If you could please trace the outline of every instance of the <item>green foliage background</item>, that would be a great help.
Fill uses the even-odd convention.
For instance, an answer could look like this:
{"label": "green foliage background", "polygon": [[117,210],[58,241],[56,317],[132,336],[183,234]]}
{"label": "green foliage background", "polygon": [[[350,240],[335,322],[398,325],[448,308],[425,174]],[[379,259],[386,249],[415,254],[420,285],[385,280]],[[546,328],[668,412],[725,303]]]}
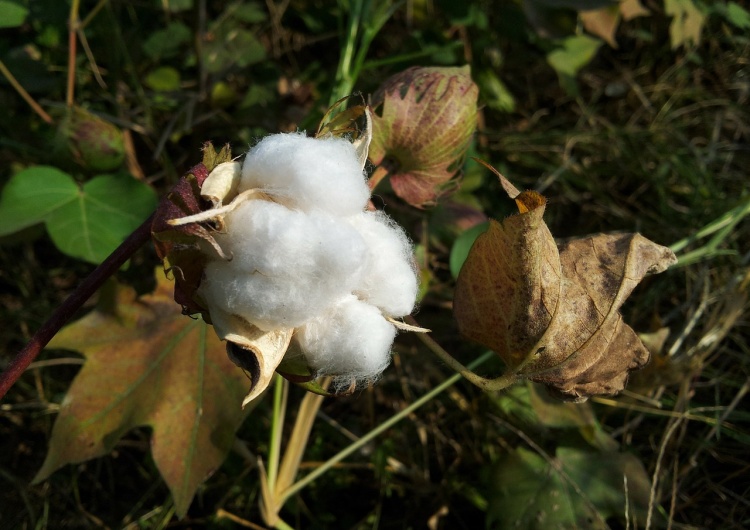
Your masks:
{"label": "green foliage background", "polygon": [[[626,527],[622,474],[605,475],[576,463],[589,452],[592,461],[635,470],[627,498],[634,508],[626,524],[641,529],[652,505],[652,526],[742,528],[748,524],[748,389],[750,385],[750,346],[747,329],[750,264],[747,170],[750,165],[750,47],[748,14],[738,3],[689,0],[641,1],[650,14],[620,23],[614,48],[586,32],[575,9],[607,6],[612,2],[412,0],[396,4],[369,1],[84,0],[79,7],[83,28],[74,60],[75,103],[124,135],[120,165],[103,172],[92,165],[70,141],[67,25],[71,2],[55,0],[1,0],[0,61],[52,119],[51,125],[30,109],[4,75],[0,80],[0,185],[35,166],[50,166],[84,195],[102,177],[140,188],[125,210],[145,218],[156,195],[162,196],[187,168],[199,161],[202,142],[231,143],[237,155],[267,132],[314,128],[330,102],[354,90],[369,95],[390,75],[412,65],[471,65],[484,110],[473,150],[522,188],[535,189],[549,197],[547,221],[557,238],[602,231],[635,231],[680,250],[686,264],[640,287],[624,311],[626,320],[654,345],[654,360],[621,397],[566,408],[544,401],[534,388],[518,387],[500,396],[486,396],[463,382],[312,485],[287,507],[286,520],[301,528],[474,528],[519,522],[523,527]],[[261,404],[240,431],[233,453],[199,493],[185,521],[173,519],[174,507],[148,453],[148,431],[134,430],[109,457],[65,468],[37,487],[28,484],[42,464],[54,415],[81,360],[61,351],[46,353],[0,405],[0,528],[159,528],[182,525],[197,528],[232,528],[228,515],[259,523],[256,455],[267,455],[269,404]],[[54,235],[60,224],[30,202],[22,208],[17,213],[0,207],[0,368],[90,269],[103,255],[69,251]],[[305,455],[310,462],[323,460],[448,377],[447,371],[410,338],[398,341],[395,362],[379,385],[350,397],[326,401]],[[482,352],[458,337],[448,310],[453,284],[449,255],[467,220],[445,205],[423,212],[408,208],[384,189],[379,197],[417,240],[429,285],[418,317],[453,354],[468,360]],[[453,204],[500,219],[509,213],[496,181],[470,160]],[[145,247],[119,279],[148,293],[156,255]],[[558,519],[536,517],[551,505],[555,490],[570,501]],[[107,244],[113,245],[128,232],[120,225]],[[110,232],[112,219],[105,214],[97,226]],[[589,526],[575,517],[593,513]]]}

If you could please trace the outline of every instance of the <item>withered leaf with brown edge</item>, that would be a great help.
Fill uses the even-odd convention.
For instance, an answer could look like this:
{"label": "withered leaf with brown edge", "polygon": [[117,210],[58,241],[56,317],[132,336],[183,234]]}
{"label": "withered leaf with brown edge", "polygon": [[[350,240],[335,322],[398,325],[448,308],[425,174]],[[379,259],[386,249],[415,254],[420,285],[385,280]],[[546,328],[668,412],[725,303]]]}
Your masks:
{"label": "withered leaf with brown edge", "polygon": [[618,309],[645,275],[662,272],[677,261],[673,252],[637,234],[597,234],[557,244],[544,221],[545,199],[533,190],[521,193],[498,172],[503,188],[515,200],[520,212],[501,222],[491,221],[489,229],[476,240],[458,277],[454,301],[454,313],[462,334],[494,350],[515,374],[545,384],[557,397],[579,401],[598,394],[615,394],[624,388],[630,371],[641,367],[648,362],[649,354],[634,332],[623,320]]}

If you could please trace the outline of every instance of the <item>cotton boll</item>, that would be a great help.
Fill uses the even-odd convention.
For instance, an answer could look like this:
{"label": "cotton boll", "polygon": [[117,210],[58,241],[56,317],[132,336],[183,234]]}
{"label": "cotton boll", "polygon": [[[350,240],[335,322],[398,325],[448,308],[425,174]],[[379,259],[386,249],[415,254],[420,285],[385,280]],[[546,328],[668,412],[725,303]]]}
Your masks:
{"label": "cotton boll", "polygon": [[319,211],[306,213],[289,209],[277,203],[256,200],[246,202],[225,217],[227,233],[216,238],[226,253],[231,254],[238,267],[250,273],[259,273],[270,278],[295,278],[312,283],[333,282],[340,286],[343,292],[350,292],[360,275],[367,250],[364,240],[354,228],[343,220]]}
{"label": "cotton boll", "polygon": [[395,326],[386,321],[378,309],[352,296],[347,296],[324,314],[310,321],[297,330],[295,339],[311,367],[323,375],[335,375],[339,381],[345,383],[353,379],[360,381],[371,381],[377,378],[390,362],[390,351],[396,332]]}
{"label": "cotton boll", "polygon": [[204,278],[198,290],[198,295],[204,298],[210,310],[217,308],[228,313],[237,315],[264,330],[271,330],[298,326],[320,313],[330,303],[331,294],[323,290],[311,291],[307,286],[295,281],[281,281],[258,274],[252,274],[240,269],[234,261],[215,261],[207,264],[204,273]]}
{"label": "cotton boll", "polygon": [[367,251],[364,241],[355,229],[342,220],[321,212],[302,213],[272,202],[256,200],[244,203],[224,218],[228,233],[216,236],[225,253],[232,256],[232,261],[216,260],[206,266],[199,293],[209,305],[240,316],[264,330],[298,326],[318,315],[340,298],[350,293],[361,277],[364,259]]}
{"label": "cotton boll", "polygon": [[291,205],[306,211],[318,209],[337,215],[352,215],[363,210],[369,199],[369,191],[364,174],[353,145],[345,139],[332,137],[319,139],[306,137],[303,133],[274,134],[265,138],[249,151],[243,164],[240,191],[256,188],[260,188],[275,196],[281,197]]}
{"label": "cotton boll", "polygon": [[411,244],[403,229],[382,212],[363,212],[349,219],[352,225],[360,234],[368,245],[367,258],[361,280],[353,292],[367,302],[379,308],[389,316],[398,317],[410,314],[414,307],[418,288],[418,278]]}

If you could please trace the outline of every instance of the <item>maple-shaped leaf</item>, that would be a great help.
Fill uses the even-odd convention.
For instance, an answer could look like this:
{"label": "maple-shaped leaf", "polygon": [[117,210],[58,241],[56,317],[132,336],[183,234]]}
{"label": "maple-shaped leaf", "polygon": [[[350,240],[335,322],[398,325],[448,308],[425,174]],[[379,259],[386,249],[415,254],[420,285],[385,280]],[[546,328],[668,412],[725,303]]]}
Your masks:
{"label": "maple-shaped leaf", "polygon": [[82,462],[109,453],[121,436],[134,427],[147,426],[152,429],[151,448],[154,461],[173,496],[177,515],[184,516],[199,485],[220,466],[232,444],[235,433],[245,416],[239,405],[249,386],[247,378],[227,357],[224,345],[204,322],[184,317],[171,297],[172,283],[165,279],[162,271],[157,271],[158,285],[154,293],[140,297],[129,287],[117,286],[114,304],[103,305],[78,321],[66,327],[52,340],[49,347],[79,351],[87,358],[63,401],[53,429],[46,460],[33,481],[40,482],[65,464]]}
{"label": "maple-shaped leaf", "polygon": [[411,68],[388,79],[373,97],[373,108],[377,111],[373,117],[373,134],[369,155],[372,162],[388,170],[391,185],[396,194],[413,206],[422,206],[433,202],[445,184],[456,174],[477,125],[477,107],[478,87],[471,79],[469,66],[458,68]]}
{"label": "maple-shaped leaf", "polygon": [[513,372],[546,385],[555,393],[566,399],[581,400],[596,394],[613,394],[623,389],[630,371],[644,365],[649,360],[649,353],[631,328],[624,323],[618,308],[646,274],[661,272],[677,261],[673,252],[637,234],[598,234],[557,244],[542,218],[546,203],[542,196],[532,191],[520,193],[499,174],[504,189],[515,200],[520,212],[501,222],[491,221],[488,230],[477,238],[459,274],[454,301],[454,311],[461,333],[496,351]]}

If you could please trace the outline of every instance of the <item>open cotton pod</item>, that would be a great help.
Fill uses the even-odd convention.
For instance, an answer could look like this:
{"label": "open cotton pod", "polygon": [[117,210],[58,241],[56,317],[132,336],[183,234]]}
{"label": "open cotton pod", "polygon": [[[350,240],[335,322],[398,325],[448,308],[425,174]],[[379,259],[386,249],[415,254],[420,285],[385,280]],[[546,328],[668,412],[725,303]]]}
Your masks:
{"label": "open cotton pod", "polygon": [[[352,141],[341,134],[353,128],[340,118],[330,127],[323,126],[314,138],[299,132],[271,135],[260,140],[240,162],[231,160],[228,150],[221,157],[207,146],[203,158],[213,165],[195,169],[192,177],[169,202],[153,232],[160,254],[179,280],[175,295],[188,313],[201,313],[213,325],[220,338],[227,341],[230,358],[248,372],[252,385],[243,405],[258,396],[268,385],[293,339],[295,363],[304,362],[311,376],[331,375],[341,388],[352,382],[374,382],[390,362],[392,344],[398,328],[415,331],[397,320],[413,311],[419,282],[411,244],[404,231],[383,212],[366,212],[370,194],[364,169],[371,132],[368,110],[361,108],[367,128]],[[352,119],[358,115],[348,110],[346,115]]]}

